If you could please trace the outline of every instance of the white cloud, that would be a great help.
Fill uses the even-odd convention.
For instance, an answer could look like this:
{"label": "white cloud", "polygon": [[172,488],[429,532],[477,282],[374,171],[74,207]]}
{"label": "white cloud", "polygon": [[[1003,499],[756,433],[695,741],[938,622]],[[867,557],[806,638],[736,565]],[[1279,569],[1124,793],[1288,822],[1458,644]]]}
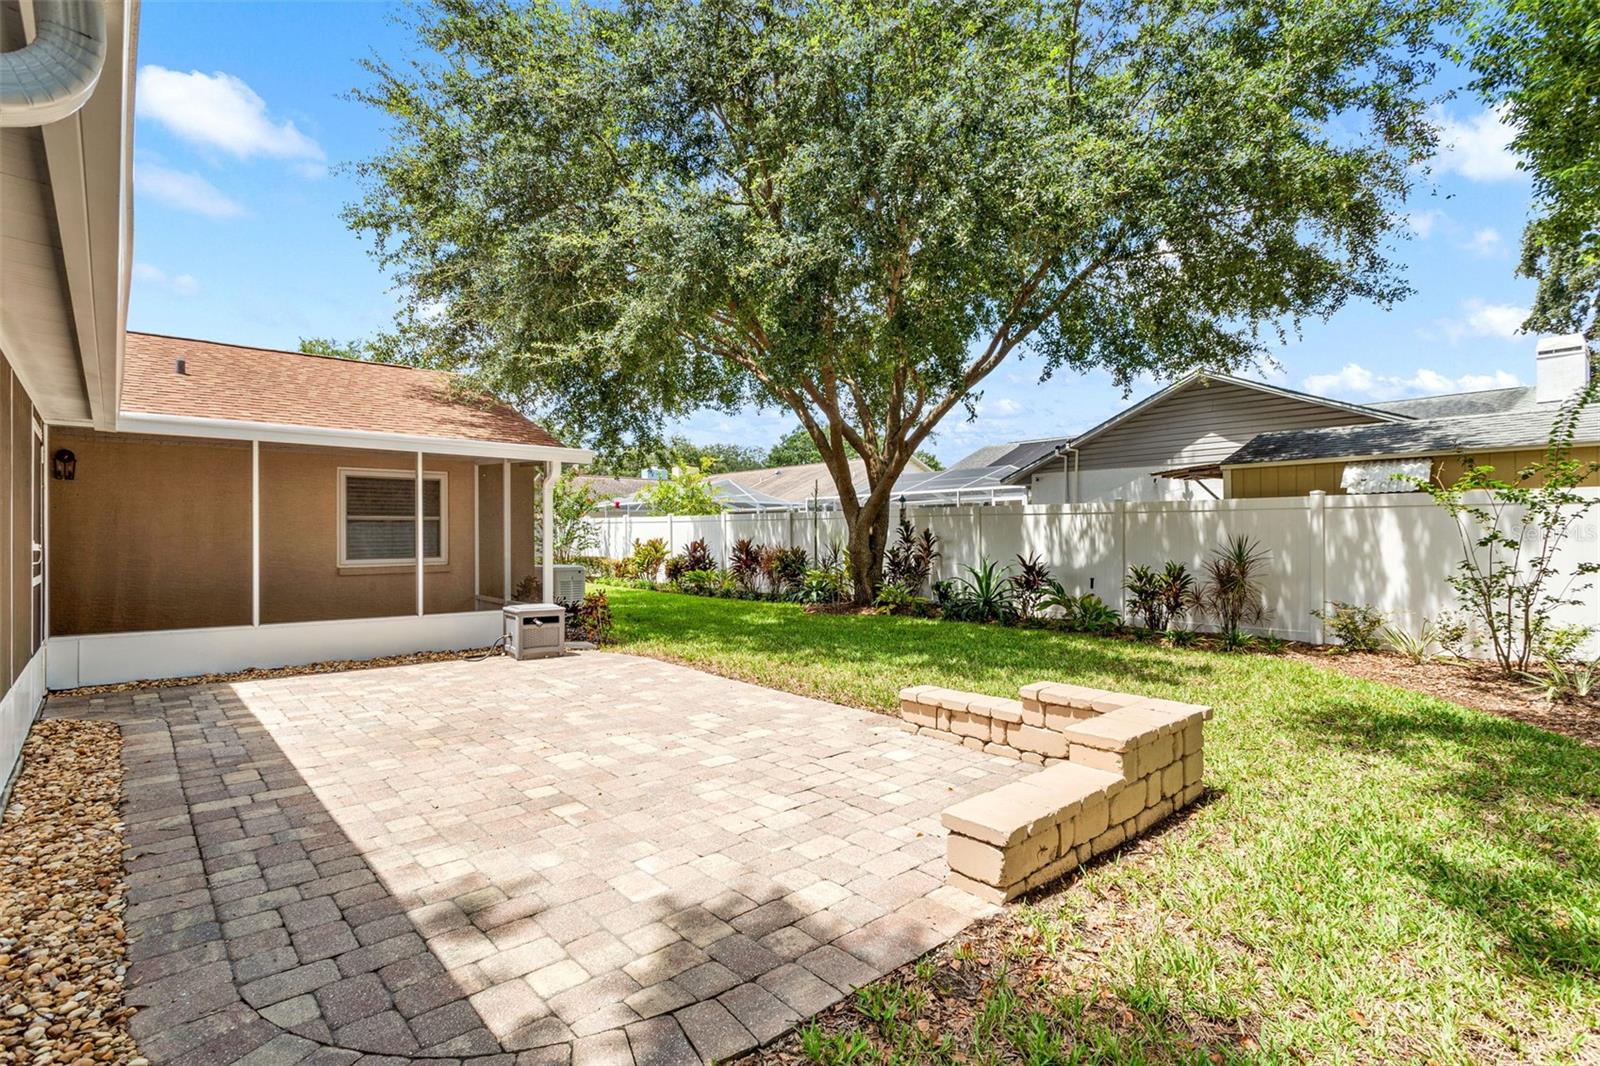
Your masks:
{"label": "white cloud", "polygon": [[135,191],[146,193],[159,201],[178,208],[214,218],[236,217],[244,213],[244,208],[199,175],[148,162],[140,162],[135,165]]}
{"label": "white cloud", "polygon": [[1462,301],[1462,318],[1458,321],[1443,323],[1447,335],[1454,341],[1467,337],[1483,337],[1505,339],[1512,339],[1520,333],[1522,324],[1528,315],[1528,309],[1514,305],[1486,303],[1475,298]]}
{"label": "white cloud", "polygon": [[1515,132],[1504,120],[1504,110],[1485,110],[1463,121],[1457,120],[1442,112],[1437,117],[1440,134],[1440,148],[1436,166],[1442,172],[1455,172],[1471,181],[1488,182],[1514,180],[1522,176],[1517,167],[1518,157],[1507,147]]}
{"label": "white cloud", "polygon": [[1426,240],[1431,236],[1434,230],[1443,217],[1443,212],[1434,209],[1412,212],[1406,216],[1406,222],[1409,228],[1420,238]]}
{"label": "white cloud", "polygon": [[979,405],[979,416],[1000,417],[1017,415],[1022,412],[1023,408],[1021,404],[1014,400],[1006,397],[1001,397],[983,402]]}
{"label": "white cloud", "polygon": [[266,102],[241,79],[220,71],[209,75],[198,71],[182,72],[148,64],[140,69],[137,91],[137,115],[160,123],[174,134],[197,145],[219,149],[243,160],[256,156],[321,163],[326,157],[321,146],[289,120],[277,121],[269,117]]}
{"label": "white cloud", "polygon": [[1465,243],[1466,249],[1479,256],[1488,257],[1498,254],[1503,247],[1503,239],[1498,230],[1492,227],[1483,227],[1474,231]]}
{"label": "white cloud", "polygon": [[132,269],[132,277],[135,282],[155,288],[166,289],[179,296],[186,297],[196,295],[200,288],[200,283],[194,276],[186,273],[171,275],[160,268],[146,262],[135,262]]}
{"label": "white cloud", "polygon": [[1408,377],[1381,374],[1355,363],[1348,363],[1336,373],[1309,376],[1304,381],[1305,388],[1312,393],[1359,400],[1385,400],[1418,395],[1433,395],[1497,388],[1515,387],[1521,383],[1515,375],[1503,370],[1487,374],[1469,374],[1454,378],[1427,368],[1418,369]]}

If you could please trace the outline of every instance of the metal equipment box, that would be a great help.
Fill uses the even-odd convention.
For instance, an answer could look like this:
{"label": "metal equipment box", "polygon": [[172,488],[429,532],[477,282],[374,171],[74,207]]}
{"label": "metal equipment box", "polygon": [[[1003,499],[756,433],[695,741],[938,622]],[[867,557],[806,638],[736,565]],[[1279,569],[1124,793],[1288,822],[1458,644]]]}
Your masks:
{"label": "metal equipment box", "polygon": [[547,603],[525,604],[507,604],[503,609],[505,654],[513,659],[522,660],[561,655],[564,649],[564,608],[557,604]]}

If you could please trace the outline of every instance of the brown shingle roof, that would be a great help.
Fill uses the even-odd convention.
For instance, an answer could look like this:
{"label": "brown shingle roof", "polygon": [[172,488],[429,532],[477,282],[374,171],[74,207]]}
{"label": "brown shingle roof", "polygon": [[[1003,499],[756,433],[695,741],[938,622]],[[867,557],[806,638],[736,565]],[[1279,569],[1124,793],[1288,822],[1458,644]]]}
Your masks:
{"label": "brown shingle roof", "polygon": [[[450,395],[450,375],[443,372],[129,331],[126,342],[121,404],[123,411],[156,414],[558,447],[562,444],[541,427],[500,402],[472,403]],[[178,359],[185,360],[185,374],[175,372]]]}

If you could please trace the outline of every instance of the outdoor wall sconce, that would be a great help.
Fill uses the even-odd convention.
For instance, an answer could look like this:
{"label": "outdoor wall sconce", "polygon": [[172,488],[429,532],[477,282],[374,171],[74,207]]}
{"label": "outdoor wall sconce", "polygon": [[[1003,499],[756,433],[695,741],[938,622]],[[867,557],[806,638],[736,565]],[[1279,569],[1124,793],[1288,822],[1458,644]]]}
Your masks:
{"label": "outdoor wall sconce", "polygon": [[75,480],[76,460],[75,454],[69,449],[60,449],[53,454],[52,461],[52,474],[54,480],[63,481]]}

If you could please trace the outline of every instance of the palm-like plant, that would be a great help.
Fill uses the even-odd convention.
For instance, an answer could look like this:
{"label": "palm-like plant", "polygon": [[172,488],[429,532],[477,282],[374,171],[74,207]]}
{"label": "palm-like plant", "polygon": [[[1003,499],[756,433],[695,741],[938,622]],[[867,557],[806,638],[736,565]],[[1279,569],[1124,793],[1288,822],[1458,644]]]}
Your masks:
{"label": "palm-like plant", "polygon": [[1195,583],[1195,578],[1181,562],[1167,561],[1158,579],[1158,590],[1165,617],[1164,622],[1169,625],[1179,622],[1187,611]]}
{"label": "palm-like plant", "polygon": [[1189,597],[1192,606],[1216,621],[1230,647],[1238,643],[1240,626],[1263,621],[1268,614],[1260,581],[1272,557],[1256,540],[1240,535],[1230,538],[1214,551],[1204,567],[1204,579],[1194,587]]}
{"label": "palm-like plant", "polygon": [[1052,579],[1047,566],[1035,552],[1027,557],[1018,554],[1018,570],[1008,578],[1015,614],[1021,621],[1028,621],[1034,618],[1043,603],[1043,599],[1050,589]]}
{"label": "palm-like plant", "polygon": [[957,579],[945,609],[947,616],[969,621],[984,622],[1008,621],[1016,616],[1014,593],[1009,577],[1010,566],[1003,567],[991,560],[982,560],[977,567],[965,567],[966,576]]}

